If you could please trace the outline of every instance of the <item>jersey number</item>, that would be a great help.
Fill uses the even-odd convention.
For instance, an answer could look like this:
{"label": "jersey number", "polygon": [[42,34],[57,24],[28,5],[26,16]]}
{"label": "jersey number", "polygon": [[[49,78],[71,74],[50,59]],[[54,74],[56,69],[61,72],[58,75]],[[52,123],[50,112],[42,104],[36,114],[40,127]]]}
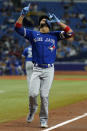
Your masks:
{"label": "jersey number", "polygon": [[30,48],[28,51],[28,58],[31,58],[32,56],[32,50]]}

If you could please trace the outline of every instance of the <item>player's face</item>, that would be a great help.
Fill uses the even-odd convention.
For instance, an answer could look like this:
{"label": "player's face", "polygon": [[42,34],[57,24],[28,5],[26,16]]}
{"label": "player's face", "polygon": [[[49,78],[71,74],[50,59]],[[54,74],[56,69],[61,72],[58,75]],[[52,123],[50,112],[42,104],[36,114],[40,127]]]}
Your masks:
{"label": "player's face", "polygon": [[46,24],[46,19],[45,18],[41,20],[40,25],[42,24]]}
{"label": "player's face", "polygon": [[46,19],[45,18],[41,20],[40,25],[40,32],[47,33],[50,31],[50,30],[47,24],[46,23]]}

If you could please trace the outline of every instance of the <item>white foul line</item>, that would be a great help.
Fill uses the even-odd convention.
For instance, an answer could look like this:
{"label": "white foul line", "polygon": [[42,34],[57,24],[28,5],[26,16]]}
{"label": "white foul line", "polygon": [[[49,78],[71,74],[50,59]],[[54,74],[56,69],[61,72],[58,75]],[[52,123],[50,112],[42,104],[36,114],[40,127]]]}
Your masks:
{"label": "white foul line", "polygon": [[87,113],[85,113],[82,115],[74,118],[61,123],[47,129],[43,130],[44,131],[49,131],[62,126],[72,122],[78,120],[87,116]]}

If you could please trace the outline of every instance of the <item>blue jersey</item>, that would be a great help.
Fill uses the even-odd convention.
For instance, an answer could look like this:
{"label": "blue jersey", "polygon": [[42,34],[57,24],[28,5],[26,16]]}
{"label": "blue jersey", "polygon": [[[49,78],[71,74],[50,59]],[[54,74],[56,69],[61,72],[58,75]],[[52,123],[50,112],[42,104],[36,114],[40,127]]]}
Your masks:
{"label": "blue jersey", "polygon": [[24,56],[26,61],[32,61],[32,46],[31,45],[26,48],[24,50],[22,54],[22,56]]}
{"label": "blue jersey", "polygon": [[55,31],[47,33],[42,33],[38,31],[35,31],[24,28],[21,27],[21,28],[16,27],[16,31],[21,35],[22,35],[30,41],[32,45],[32,57],[33,57],[32,59],[33,63],[42,64],[51,64],[55,62],[56,54],[57,42],[62,39],[67,37],[66,33],[63,32],[65,31]]}

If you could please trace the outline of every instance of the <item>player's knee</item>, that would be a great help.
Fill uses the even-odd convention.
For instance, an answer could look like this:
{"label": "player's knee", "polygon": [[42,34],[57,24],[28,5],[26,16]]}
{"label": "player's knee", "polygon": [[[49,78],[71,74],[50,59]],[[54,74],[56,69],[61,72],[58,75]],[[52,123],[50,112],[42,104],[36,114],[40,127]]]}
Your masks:
{"label": "player's knee", "polygon": [[31,88],[30,87],[29,94],[30,96],[34,97],[38,96],[39,92]]}
{"label": "player's knee", "polygon": [[29,96],[34,97],[38,96],[38,93],[34,92],[30,93],[29,92]]}
{"label": "player's knee", "polygon": [[43,98],[47,98],[48,97],[48,93],[42,93],[39,95]]}
{"label": "player's knee", "polygon": [[43,105],[48,105],[48,97],[41,97],[41,103],[45,104]]}

